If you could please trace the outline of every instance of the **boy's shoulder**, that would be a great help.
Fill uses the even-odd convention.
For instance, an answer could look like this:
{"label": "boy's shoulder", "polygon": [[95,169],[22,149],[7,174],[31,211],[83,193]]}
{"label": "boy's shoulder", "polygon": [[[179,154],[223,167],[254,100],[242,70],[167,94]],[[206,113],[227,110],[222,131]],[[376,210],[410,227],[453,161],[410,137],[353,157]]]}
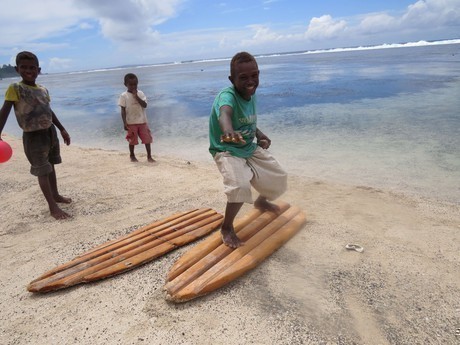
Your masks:
{"label": "boy's shoulder", "polygon": [[220,103],[224,103],[226,102],[231,104],[234,103],[254,103],[256,100],[256,95],[254,94],[249,101],[244,100],[234,87],[235,86],[229,86],[222,89],[221,90],[216,97],[215,102]]}
{"label": "boy's shoulder", "polygon": [[47,89],[43,85],[37,84],[35,86],[31,86],[26,84],[21,81],[15,82],[10,84],[7,89],[5,95],[5,100],[16,101],[23,97],[29,98],[34,97],[44,97],[49,98],[49,94]]}
{"label": "boy's shoulder", "polygon": [[10,89],[14,89],[17,90],[23,85],[27,85],[25,84],[24,84],[20,81],[16,82],[14,82],[10,84],[9,84],[8,88]]}
{"label": "boy's shoulder", "polygon": [[216,100],[229,99],[235,99],[237,96],[237,94],[233,86],[229,86],[220,90],[216,97]]}
{"label": "boy's shoulder", "polygon": [[44,85],[36,83],[34,86],[28,85],[21,81],[20,81],[9,84],[9,87],[19,89],[19,88],[30,89],[38,89],[47,91],[47,89]]}
{"label": "boy's shoulder", "polygon": [[232,94],[236,94],[236,92],[233,86],[228,86],[224,88],[218,93],[221,94],[229,93]]}
{"label": "boy's shoulder", "polygon": [[127,90],[123,91],[119,96],[119,101],[122,101],[127,102],[129,100],[130,94]]}

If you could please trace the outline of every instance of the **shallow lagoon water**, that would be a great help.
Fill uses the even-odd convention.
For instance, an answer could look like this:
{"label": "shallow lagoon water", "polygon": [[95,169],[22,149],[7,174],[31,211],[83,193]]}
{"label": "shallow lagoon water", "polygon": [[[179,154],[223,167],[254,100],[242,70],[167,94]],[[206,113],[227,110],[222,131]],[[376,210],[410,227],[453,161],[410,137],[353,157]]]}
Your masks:
{"label": "shallow lagoon water", "polygon": [[[460,44],[318,53],[314,54],[300,53],[257,57],[261,72],[260,85],[257,91],[259,126],[272,140],[271,150],[290,173],[318,179],[385,189],[460,203]],[[229,59],[220,60],[125,68],[62,74],[41,75],[37,81],[50,89],[53,109],[71,134],[74,145],[128,151],[117,101],[119,94],[124,91],[123,76],[129,72],[137,73],[140,82],[139,87],[149,99],[148,116],[155,140],[153,147],[154,155],[169,155],[185,160],[212,161],[208,148],[208,118],[212,101],[219,90],[228,85]],[[12,113],[4,131],[19,136],[21,132]],[[0,93],[4,92],[11,79],[0,80]],[[144,147],[137,147],[137,152],[144,153]]]}

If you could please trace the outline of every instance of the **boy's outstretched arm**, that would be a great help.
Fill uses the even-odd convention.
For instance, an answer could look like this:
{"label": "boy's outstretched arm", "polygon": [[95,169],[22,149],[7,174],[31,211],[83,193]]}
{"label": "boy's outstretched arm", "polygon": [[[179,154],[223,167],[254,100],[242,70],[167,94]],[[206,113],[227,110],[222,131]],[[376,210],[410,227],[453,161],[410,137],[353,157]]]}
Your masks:
{"label": "boy's outstretched arm", "polygon": [[52,121],[55,126],[59,129],[66,145],[70,145],[70,136],[58,119],[53,110],[52,113]]}
{"label": "boy's outstretched arm", "polygon": [[233,109],[229,106],[225,105],[220,108],[219,120],[219,124],[222,132],[221,138],[220,138],[222,142],[245,143],[245,141],[242,136],[240,132],[234,131],[232,123]]}
{"label": "boy's outstretched arm", "polygon": [[5,125],[9,115],[13,106],[14,102],[10,101],[4,101],[4,103],[1,109],[0,110],[0,140],[2,140],[1,138],[1,134]]}

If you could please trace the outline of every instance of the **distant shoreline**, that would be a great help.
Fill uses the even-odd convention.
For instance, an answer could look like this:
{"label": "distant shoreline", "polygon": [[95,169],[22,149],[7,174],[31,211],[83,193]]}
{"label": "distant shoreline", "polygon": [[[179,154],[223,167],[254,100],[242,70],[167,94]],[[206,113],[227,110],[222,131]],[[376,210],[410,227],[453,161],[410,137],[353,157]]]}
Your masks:
{"label": "distant shoreline", "polygon": [[[400,48],[409,48],[439,45],[460,44],[460,38],[456,39],[451,39],[427,41],[423,40],[415,42],[395,43],[386,43],[377,45],[365,46],[343,47],[322,49],[287,52],[256,54],[256,58],[260,59],[272,57],[298,55],[320,54],[327,53],[335,53],[355,51],[361,51]],[[126,65],[110,67],[85,70],[50,73],[48,74],[80,74],[129,69],[138,69],[150,67],[156,67],[177,65],[186,64],[194,64],[225,61],[230,61],[232,57],[220,57],[218,58],[214,58],[190,60],[174,61],[136,65]]]}

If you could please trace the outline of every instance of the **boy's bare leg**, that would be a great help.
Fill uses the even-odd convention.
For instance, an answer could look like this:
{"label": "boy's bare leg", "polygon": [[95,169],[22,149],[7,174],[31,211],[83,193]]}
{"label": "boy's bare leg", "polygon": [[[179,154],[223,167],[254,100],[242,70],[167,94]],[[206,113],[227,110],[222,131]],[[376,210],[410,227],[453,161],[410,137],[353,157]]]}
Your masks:
{"label": "boy's bare leg", "polygon": [[55,200],[51,189],[49,175],[44,175],[42,176],[38,176],[39,185],[42,191],[49,206],[51,216],[55,217],[54,218],[59,220],[64,219],[71,217],[71,216],[61,209],[60,209]]}
{"label": "boy's bare leg", "polygon": [[129,145],[130,156],[131,162],[138,162],[137,158],[135,157],[134,150],[134,145],[129,144],[131,145]]}
{"label": "boy's bare leg", "polygon": [[57,204],[58,203],[64,203],[68,204],[72,201],[70,197],[65,197],[59,194],[57,186],[57,180],[55,171],[53,165],[53,170],[49,175],[49,181],[51,190],[53,197]]}
{"label": "boy's bare leg", "polygon": [[237,214],[242,207],[243,203],[227,203],[226,208],[224,220],[222,225],[221,230],[222,239],[224,244],[231,248],[236,248],[244,244],[237,236],[234,230],[233,222]]}
{"label": "boy's bare leg", "polygon": [[145,144],[146,149],[147,153],[147,156],[148,162],[156,162],[151,155],[151,144]]}
{"label": "boy's bare leg", "polygon": [[275,204],[271,203],[264,197],[260,195],[259,196],[254,203],[254,207],[261,210],[262,211],[270,211],[275,213],[278,214],[280,213],[280,208]]}

